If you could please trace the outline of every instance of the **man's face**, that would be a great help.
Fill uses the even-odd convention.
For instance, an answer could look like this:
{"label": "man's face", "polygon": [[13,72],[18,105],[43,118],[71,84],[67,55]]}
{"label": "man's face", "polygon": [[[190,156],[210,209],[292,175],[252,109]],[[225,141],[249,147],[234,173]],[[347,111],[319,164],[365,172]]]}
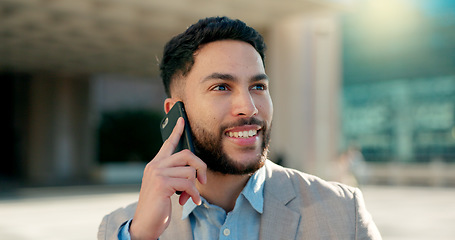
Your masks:
{"label": "man's face", "polygon": [[207,163],[209,169],[226,174],[245,174],[254,172],[264,164],[267,153],[273,110],[272,103],[268,88],[268,79],[265,73],[261,57],[251,45],[245,42],[230,40],[224,40],[205,44],[195,55],[195,62],[185,81],[183,99],[194,137],[196,151],[198,156]]}

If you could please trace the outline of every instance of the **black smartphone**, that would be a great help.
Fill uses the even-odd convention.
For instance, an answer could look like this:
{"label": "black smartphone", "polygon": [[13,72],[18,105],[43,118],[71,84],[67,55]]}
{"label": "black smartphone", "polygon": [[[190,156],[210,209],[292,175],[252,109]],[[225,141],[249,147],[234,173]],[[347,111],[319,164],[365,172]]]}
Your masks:
{"label": "black smartphone", "polygon": [[193,139],[192,137],[191,130],[185,110],[183,102],[179,101],[174,104],[174,105],[171,109],[162,120],[160,126],[162,138],[163,142],[166,141],[172,132],[178,120],[181,116],[185,122],[184,130],[181,137],[179,142],[174,152],[178,152],[184,149],[188,149],[194,153]]}

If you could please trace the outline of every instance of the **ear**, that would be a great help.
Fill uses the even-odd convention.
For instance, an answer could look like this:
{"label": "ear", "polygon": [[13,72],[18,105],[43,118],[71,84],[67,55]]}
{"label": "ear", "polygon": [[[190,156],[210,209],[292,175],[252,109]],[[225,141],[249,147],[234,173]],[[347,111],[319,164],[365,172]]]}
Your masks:
{"label": "ear", "polygon": [[164,102],[164,110],[166,114],[167,114],[177,101],[179,101],[178,99],[174,98],[166,98]]}

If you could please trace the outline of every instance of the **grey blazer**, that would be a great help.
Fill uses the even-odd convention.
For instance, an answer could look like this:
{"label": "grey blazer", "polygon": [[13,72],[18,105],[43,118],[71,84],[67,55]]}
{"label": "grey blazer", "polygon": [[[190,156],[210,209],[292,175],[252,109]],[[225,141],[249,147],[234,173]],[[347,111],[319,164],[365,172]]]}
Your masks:
{"label": "grey blazer", "polygon": [[[292,239],[382,239],[380,234],[371,216],[365,208],[363,197],[359,189],[350,187],[339,183],[328,182],[314,176],[291,169],[281,167],[267,160],[266,165],[266,177],[264,189],[264,211],[261,218],[261,225],[259,235],[260,239],[274,240],[281,239],[285,240]],[[120,225],[133,217],[137,202],[126,207],[118,209],[104,217],[99,227],[98,240],[117,239],[118,230]],[[178,203],[177,197],[175,195],[172,200],[173,204],[172,218],[169,226],[161,236],[160,240],[172,239],[187,240],[193,240],[189,219],[181,220],[182,207]]]}

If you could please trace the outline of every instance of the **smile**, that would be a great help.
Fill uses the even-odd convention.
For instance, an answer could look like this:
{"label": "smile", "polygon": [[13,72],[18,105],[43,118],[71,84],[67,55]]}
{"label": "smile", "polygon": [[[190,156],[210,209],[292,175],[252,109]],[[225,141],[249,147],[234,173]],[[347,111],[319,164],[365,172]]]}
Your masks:
{"label": "smile", "polygon": [[249,130],[241,131],[232,131],[226,132],[226,135],[230,137],[239,138],[247,138],[252,137],[257,135],[257,131],[259,130],[253,129]]}

